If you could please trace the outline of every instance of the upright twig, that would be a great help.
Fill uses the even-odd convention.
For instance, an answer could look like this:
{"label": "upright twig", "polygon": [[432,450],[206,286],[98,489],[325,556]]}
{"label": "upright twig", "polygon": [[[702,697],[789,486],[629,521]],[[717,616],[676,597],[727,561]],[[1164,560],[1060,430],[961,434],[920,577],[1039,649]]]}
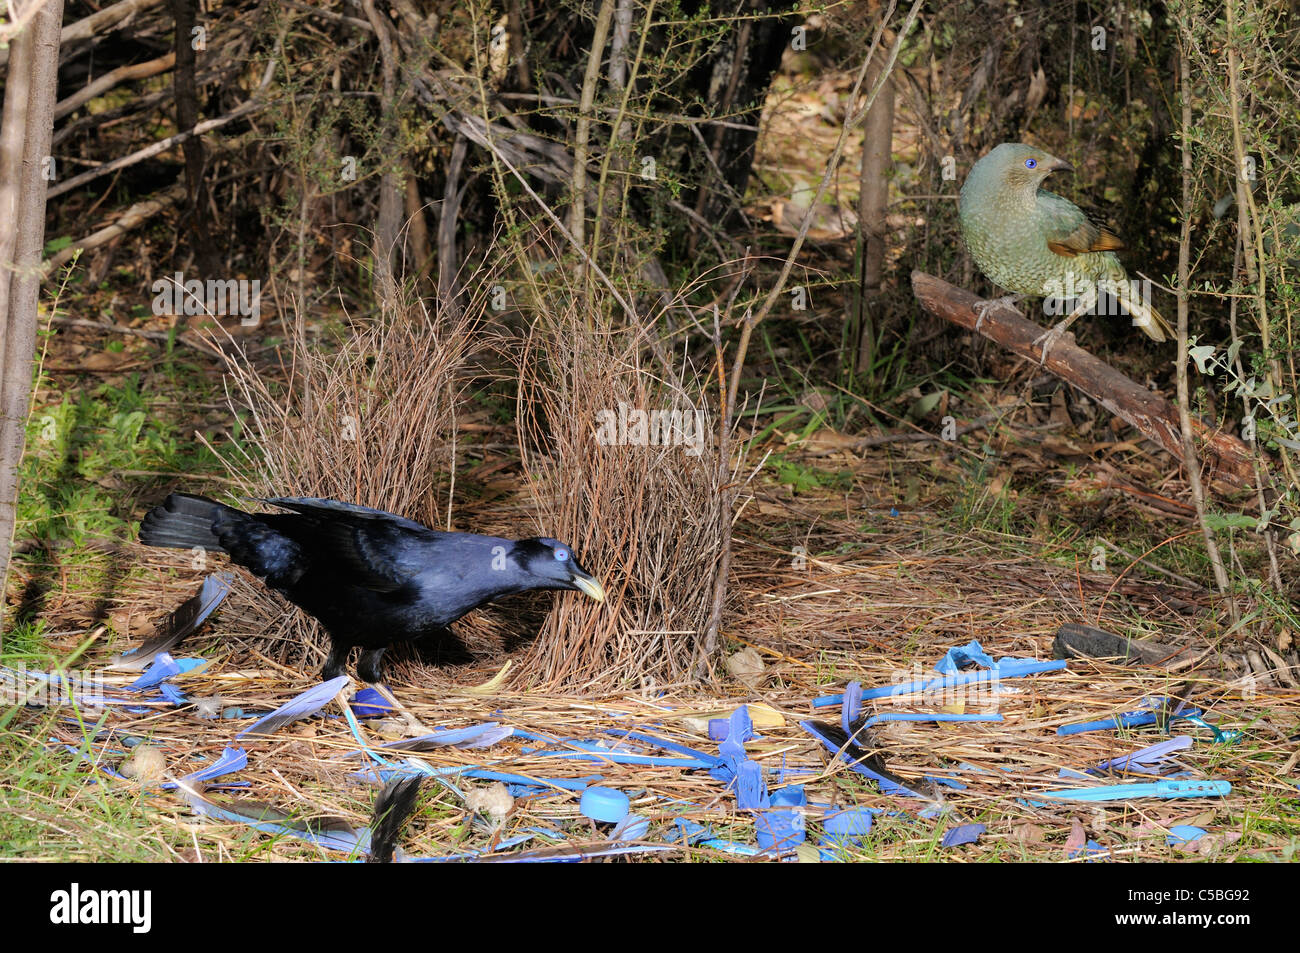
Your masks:
{"label": "upright twig", "polygon": [[588,151],[596,91],[600,76],[600,67],[615,7],[615,0],[602,0],[595,26],[581,93],[574,140],[574,161],[572,173],[572,195],[569,216],[569,229],[578,245],[585,245],[586,190]]}
{"label": "upright twig", "polygon": [[1177,302],[1178,344],[1176,362],[1177,398],[1184,462],[1191,494],[1219,591],[1228,596],[1228,607],[1234,624],[1238,617],[1235,603],[1230,597],[1228,575],[1208,521],[1199,463],[1193,441],[1193,430],[1189,406],[1188,361],[1188,337],[1190,290],[1190,251],[1194,197],[1192,165],[1192,112],[1190,64],[1186,48],[1192,39],[1187,23],[1183,18],[1179,49],[1179,76],[1181,107],[1181,158],[1182,202],[1178,267]]}

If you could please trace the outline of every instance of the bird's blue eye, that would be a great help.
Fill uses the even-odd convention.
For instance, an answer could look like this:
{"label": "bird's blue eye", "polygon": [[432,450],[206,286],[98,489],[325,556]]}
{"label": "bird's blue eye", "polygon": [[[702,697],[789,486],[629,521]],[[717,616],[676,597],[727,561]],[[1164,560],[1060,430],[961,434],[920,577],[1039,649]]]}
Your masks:
{"label": "bird's blue eye", "polygon": [[1037,164],[1036,160],[1032,158],[1025,160],[1025,164],[1026,168],[1030,169],[1034,169]]}
{"label": "bird's blue eye", "polygon": [[557,561],[563,561],[568,560],[569,555],[566,549],[558,549],[553,552]]}

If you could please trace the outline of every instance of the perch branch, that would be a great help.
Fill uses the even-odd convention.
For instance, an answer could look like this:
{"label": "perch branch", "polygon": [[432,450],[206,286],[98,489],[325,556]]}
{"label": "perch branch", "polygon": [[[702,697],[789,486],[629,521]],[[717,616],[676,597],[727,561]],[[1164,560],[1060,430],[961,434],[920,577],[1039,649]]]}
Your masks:
{"label": "perch branch", "polygon": [[[1080,348],[1068,336],[1052,346],[1044,366],[1050,372],[1088,395],[1111,413],[1138,429],[1181,462],[1182,442],[1178,410],[1170,401],[1138,384],[1098,358]],[[1252,480],[1251,450],[1235,436],[1210,429],[1198,419],[1191,420],[1192,428],[1211,466],[1211,475],[1237,489],[1249,486]],[[973,306],[981,301],[975,294],[916,270],[912,274],[913,291],[920,304],[930,313],[973,331],[978,317]],[[980,333],[1001,346],[1036,362],[1042,352],[1035,342],[1043,330],[1006,305],[989,308]]]}

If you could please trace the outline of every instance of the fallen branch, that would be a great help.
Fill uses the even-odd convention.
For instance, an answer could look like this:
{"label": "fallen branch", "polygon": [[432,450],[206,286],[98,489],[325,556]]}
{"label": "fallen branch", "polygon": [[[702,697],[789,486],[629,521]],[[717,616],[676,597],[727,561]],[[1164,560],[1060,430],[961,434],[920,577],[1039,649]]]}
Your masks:
{"label": "fallen branch", "polygon": [[77,253],[101,246],[137,227],[159,212],[174,205],[186,195],[185,185],[178,183],[144,201],[135,203],[110,225],[100,229],[60,250],[42,263],[42,268],[45,274],[72,259]]}
{"label": "fallen branch", "polygon": [[121,83],[153,76],[173,68],[175,61],[175,53],[173,52],[146,62],[121,66],[96,79],[58,103],[55,110],[55,119],[61,119],[89,101],[104,94]]}
{"label": "fallen branch", "polygon": [[[1103,408],[1141,431],[1181,462],[1182,458],[1181,432],[1177,408],[1165,398],[1140,385],[1074,343],[1068,335],[1053,345],[1044,365],[1047,370],[1091,397]],[[1193,429],[1211,476],[1235,488],[1249,487],[1253,479],[1251,450],[1235,436],[1210,429],[1197,419],[1192,419]],[[967,291],[921,271],[912,271],[913,292],[921,306],[934,315],[974,331],[978,316],[972,307],[982,299]],[[1037,363],[1042,351],[1034,342],[1045,330],[1008,306],[990,307],[979,332],[994,342]]]}
{"label": "fallen branch", "polygon": [[224,116],[201,122],[192,129],[163,139],[135,152],[99,166],[50,187],[47,192],[47,201],[95,179],[162,153],[196,135],[200,135],[229,123],[265,106],[265,102],[254,100],[245,103]]}

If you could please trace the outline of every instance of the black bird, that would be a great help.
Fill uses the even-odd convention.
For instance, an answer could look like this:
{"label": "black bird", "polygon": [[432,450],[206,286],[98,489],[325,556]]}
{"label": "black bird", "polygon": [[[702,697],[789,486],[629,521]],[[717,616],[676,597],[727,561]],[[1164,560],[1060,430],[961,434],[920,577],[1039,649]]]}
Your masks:
{"label": "black bird", "polygon": [[140,542],[153,546],[223,552],[322,623],[331,638],[331,650],[322,674],[325,680],[341,675],[352,647],[363,648],[357,672],[366,682],[381,682],[381,656],[390,644],[437,633],[473,609],[505,595],[536,589],[581,591],[603,602],[603,586],[580,566],[569,547],[552,538],[509,539],[437,530],[386,512],[332,500],[311,498],[270,498],[262,501],[291,513],[249,513],[200,496],[174,493],[145,516],[140,526]]}

